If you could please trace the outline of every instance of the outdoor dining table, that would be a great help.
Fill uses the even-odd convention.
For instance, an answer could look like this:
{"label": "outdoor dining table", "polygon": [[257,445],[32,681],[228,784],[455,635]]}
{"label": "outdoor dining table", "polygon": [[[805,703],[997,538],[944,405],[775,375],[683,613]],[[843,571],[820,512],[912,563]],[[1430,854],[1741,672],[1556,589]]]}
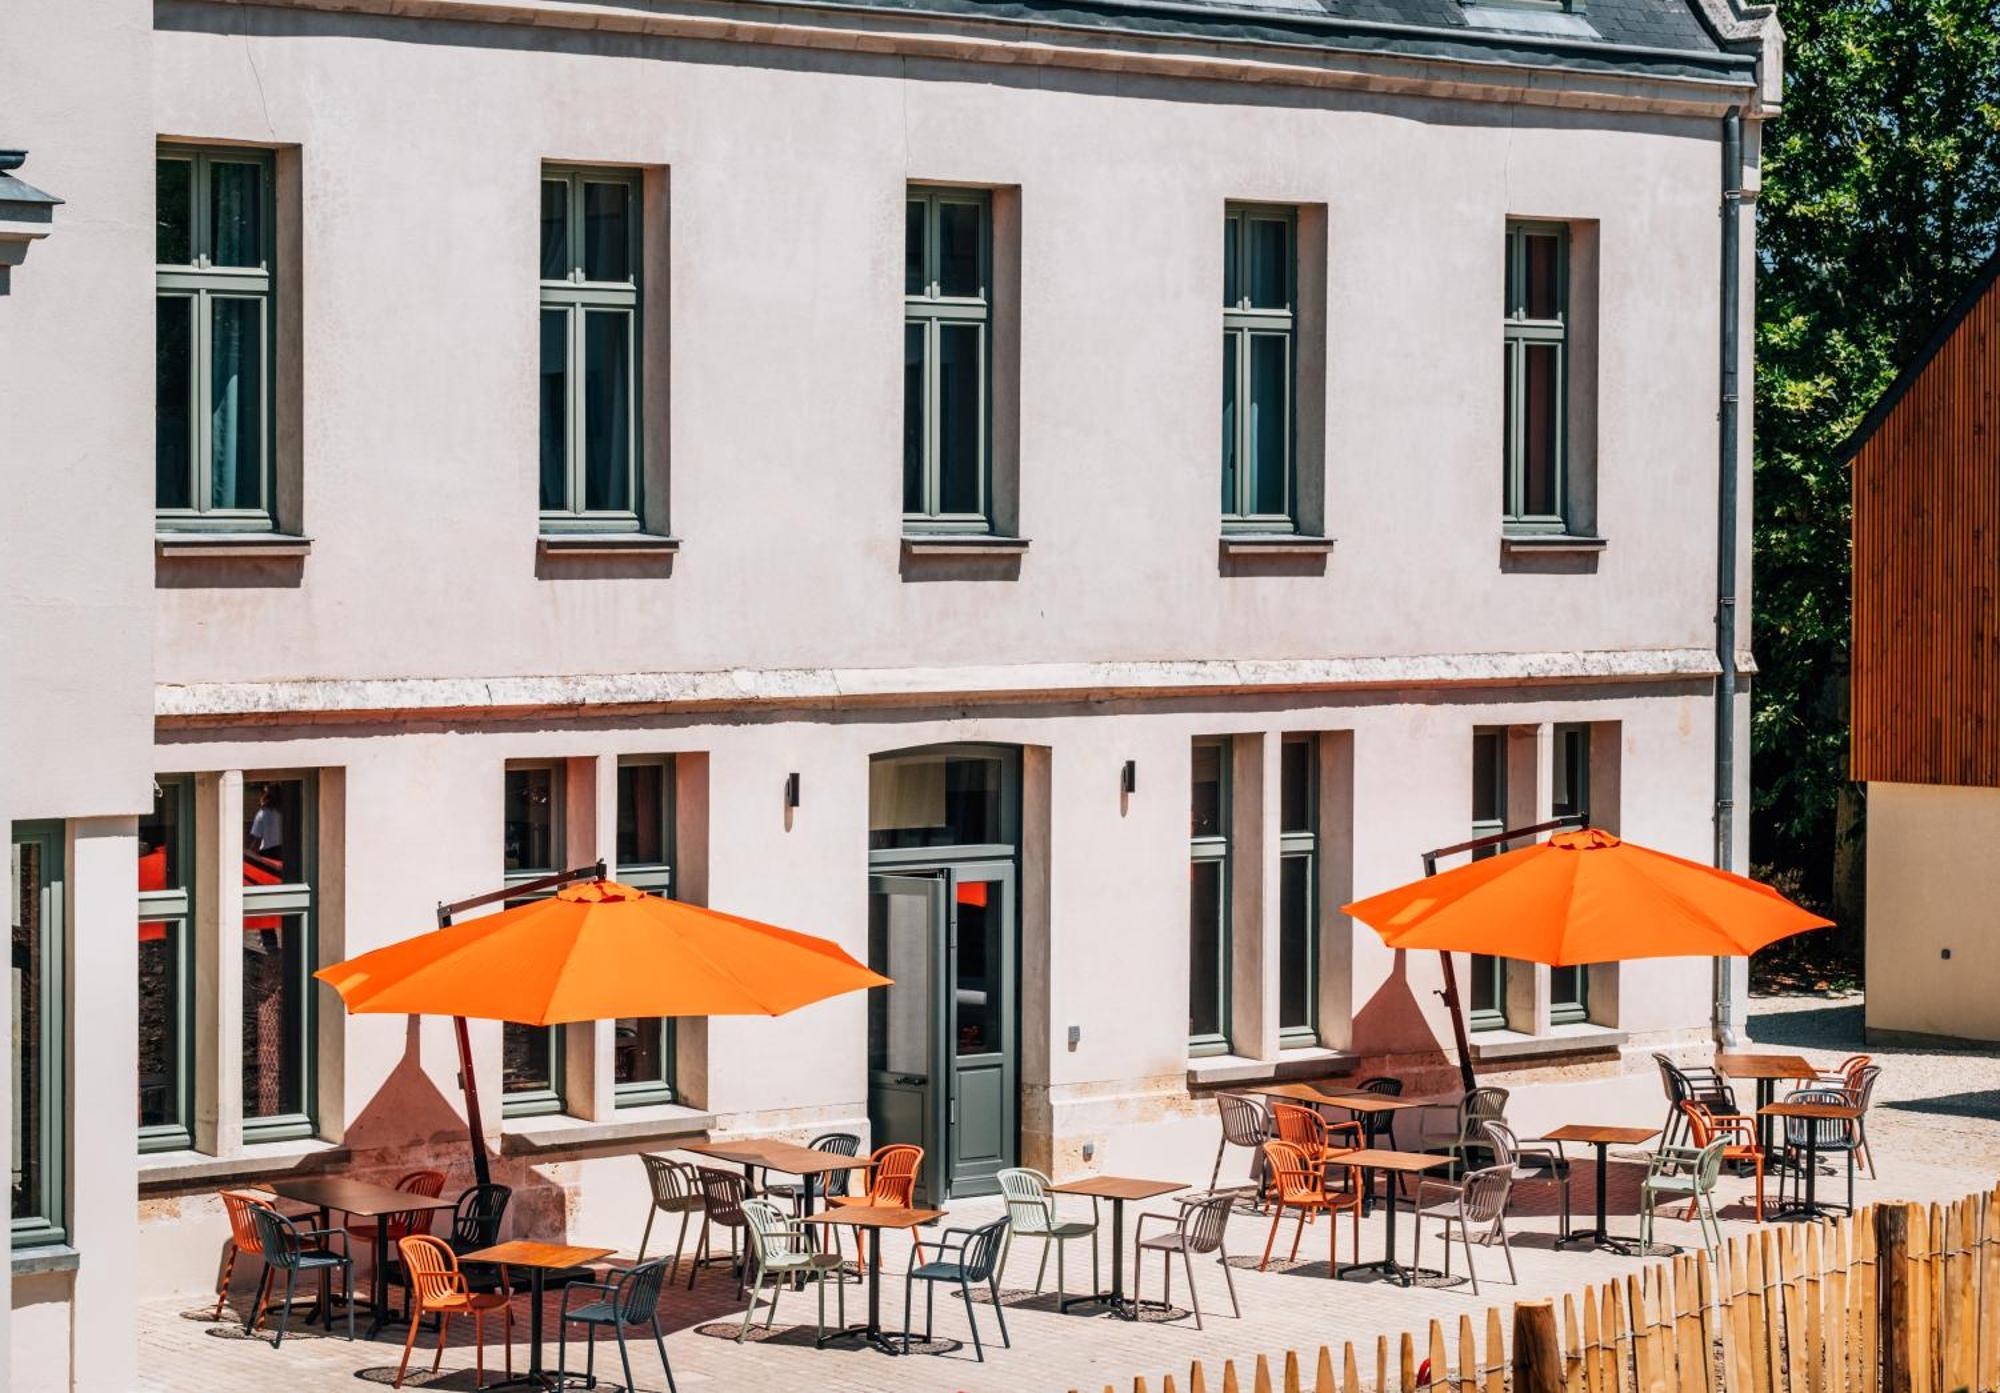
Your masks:
{"label": "outdoor dining table", "polygon": [[[1391,1116],[1398,1111],[1433,1106],[1425,1101],[1363,1091],[1345,1091],[1331,1080],[1274,1084],[1255,1090],[1265,1096],[1313,1107],[1331,1107],[1345,1110],[1352,1119],[1362,1122],[1366,1132],[1377,1116]],[[1372,1213],[1372,1194],[1363,1193],[1363,1216]]]}
{"label": "outdoor dining table", "polygon": [[1775,1086],[1780,1080],[1811,1080],[1817,1078],[1818,1070],[1811,1062],[1797,1055],[1720,1051],[1715,1055],[1714,1068],[1732,1078],[1754,1080],[1756,1085],[1758,1144],[1767,1156],[1773,1155],[1769,1124],[1764,1115],[1766,1109],[1773,1103]]}
{"label": "outdoor dining table", "polygon": [[884,1333],[880,1322],[881,1236],[884,1230],[910,1230],[946,1217],[944,1211],[878,1205],[857,1205],[808,1216],[802,1221],[811,1224],[852,1226],[858,1230],[857,1241],[861,1241],[860,1231],[865,1231],[866,1271],[869,1288],[867,1321],[821,1336],[817,1343],[821,1348],[829,1341],[846,1338],[858,1338],[885,1354],[896,1355],[903,1353],[903,1348]]}
{"label": "outdoor dining table", "polygon": [[1566,1124],[1540,1137],[1543,1141],[1574,1142],[1592,1145],[1596,1152],[1596,1170],[1595,1229],[1572,1230],[1568,1237],[1558,1240],[1558,1245],[1589,1238],[1597,1245],[1630,1255],[1633,1245],[1630,1241],[1616,1238],[1609,1233],[1607,1213],[1608,1173],[1608,1150],[1613,1145],[1637,1145],[1659,1134],[1660,1128],[1654,1127],[1613,1126],[1592,1124]]}
{"label": "outdoor dining table", "polygon": [[[872,1164],[868,1158],[847,1156],[773,1139],[748,1139],[739,1141],[696,1143],[681,1148],[690,1153],[741,1165],[745,1173],[746,1193],[755,1194],[756,1171],[765,1170],[807,1178],[845,1171],[865,1170]],[[813,1211],[814,1186],[808,1183],[800,1187],[801,1217],[810,1216]]]}
{"label": "outdoor dining table", "polygon": [[319,1227],[330,1227],[330,1213],[338,1212],[352,1218],[374,1219],[370,1339],[378,1334],[391,1317],[387,1301],[388,1239],[386,1217],[403,1213],[454,1209],[455,1200],[420,1195],[386,1186],[335,1176],[283,1178],[269,1182],[266,1188],[279,1197],[310,1206],[319,1212]]}
{"label": "outdoor dining table", "polygon": [[530,1271],[530,1340],[529,1363],[526,1373],[494,1387],[527,1385],[553,1389],[561,1380],[544,1369],[542,1361],[545,1272],[590,1265],[613,1255],[614,1249],[576,1246],[520,1240],[512,1240],[460,1255],[460,1263],[488,1263],[503,1267],[523,1267]]}
{"label": "outdoor dining table", "polygon": [[1112,1207],[1112,1278],[1109,1290],[1066,1299],[1060,1303],[1061,1309],[1084,1303],[1105,1305],[1114,1316],[1129,1320],[1139,1320],[1139,1303],[1126,1300],[1123,1285],[1123,1259],[1124,1205],[1129,1201],[1142,1201],[1189,1188],[1183,1183],[1099,1175],[1086,1177],[1049,1186],[1050,1194],[1068,1194],[1110,1200]]}
{"label": "outdoor dining table", "polygon": [[[1387,1149],[1363,1148],[1328,1153],[1327,1164],[1360,1168],[1362,1175],[1361,1185],[1364,1197],[1372,1190],[1374,1171],[1381,1170],[1387,1175],[1416,1175],[1449,1164],[1450,1157],[1436,1154],[1405,1152]],[[1405,1268],[1396,1259],[1397,1184],[1389,1180],[1384,1186],[1384,1201],[1386,1208],[1384,1257],[1378,1260],[1352,1263],[1337,1267],[1334,1275],[1341,1278],[1354,1271],[1376,1271],[1407,1287],[1413,1285],[1418,1270]]]}
{"label": "outdoor dining table", "polygon": [[[1759,1109],[1759,1118],[1800,1119],[1812,1122],[1835,1120],[1847,1122],[1851,1127],[1862,1115],[1861,1108],[1852,1105],[1815,1102],[1781,1102],[1767,1105]],[[1809,1125],[1806,1129],[1806,1155],[1804,1167],[1803,1200],[1772,1212],[1778,1217],[1817,1218],[1823,1214],[1816,1201],[1817,1149],[1817,1127]]]}

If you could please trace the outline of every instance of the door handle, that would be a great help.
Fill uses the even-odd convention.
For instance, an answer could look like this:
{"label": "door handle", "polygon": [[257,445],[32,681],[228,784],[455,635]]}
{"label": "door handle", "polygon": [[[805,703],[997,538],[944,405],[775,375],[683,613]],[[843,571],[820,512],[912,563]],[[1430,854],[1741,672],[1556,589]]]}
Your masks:
{"label": "door handle", "polygon": [[922,1086],[928,1084],[928,1078],[921,1076],[913,1076],[905,1075],[897,1077],[895,1081],[898,1085],[909,1086]]}

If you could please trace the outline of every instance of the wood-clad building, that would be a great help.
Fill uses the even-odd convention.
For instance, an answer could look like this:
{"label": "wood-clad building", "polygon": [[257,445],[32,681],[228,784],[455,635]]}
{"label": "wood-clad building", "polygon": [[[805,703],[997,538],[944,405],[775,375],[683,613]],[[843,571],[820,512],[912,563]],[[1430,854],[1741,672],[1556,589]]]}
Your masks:
{"label": "wood-clad building", "polygon": [[1996,256],[1853,436],[1851,774],[1869,785],[1867,1024],[1872,1036],[1929,1036],[2000,1039],[2000,901],[2000,563],[2000,262]]}

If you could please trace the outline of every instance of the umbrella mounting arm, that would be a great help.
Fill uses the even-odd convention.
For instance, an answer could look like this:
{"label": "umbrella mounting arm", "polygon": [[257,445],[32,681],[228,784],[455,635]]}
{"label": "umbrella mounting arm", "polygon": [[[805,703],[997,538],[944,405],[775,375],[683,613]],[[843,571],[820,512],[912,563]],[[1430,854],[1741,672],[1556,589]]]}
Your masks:
{"label": "umbrella mounting arm", "polygon": [[[437,914],[439,929],[451,927],[456,916],[470,910],[511,899],[526,898],[553,892],[580,881],[605,879],[607,872],[606,864],[601,858],[592,865],[568,870],[459,901],[439,904]],[[463,1017],[454,1017],[453,1023],[459,1059],[459,1082],[465,1098],[474,1172],[478,1185],[491,1184],[490,1167],[485,1145],[479,1095],[472,1059],[467,1020]]]}
{"label": "umbrella mounting arm", "polygon": [[[1588,814],[1573,814],[1517,828],[1510,828],[1425,852],[1422,857],[1426,879],[1436,875],[1438,861],[1442,857],[1500,847],[1517,840],[1559,830],[1588,827]],[[1447,950],[1440,953],[1443,989],[1437,993],[1445,1002],[1451,1018],[1463,1086],[1468,1093],[1477,1086],[1463,1004],[1459,991],[1453,955]]]}

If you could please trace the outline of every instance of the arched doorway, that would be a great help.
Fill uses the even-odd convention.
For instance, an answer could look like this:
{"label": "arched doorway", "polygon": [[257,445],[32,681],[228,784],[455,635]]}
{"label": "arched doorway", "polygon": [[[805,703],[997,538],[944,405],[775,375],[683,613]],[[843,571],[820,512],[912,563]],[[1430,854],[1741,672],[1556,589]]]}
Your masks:
{"label": "arched doorway", "polygon": [[1020,757],[1013,747],[959,743],[875,756],[870,777],[869,965],[894,979],[894,986],[869,994],[869,1115],[876,1143],[911,1142],[926,1148],[920,1191],[927,1201],[996,1192],[998,1170],[1017,1164],[1019,1129],[1019,902]]}

